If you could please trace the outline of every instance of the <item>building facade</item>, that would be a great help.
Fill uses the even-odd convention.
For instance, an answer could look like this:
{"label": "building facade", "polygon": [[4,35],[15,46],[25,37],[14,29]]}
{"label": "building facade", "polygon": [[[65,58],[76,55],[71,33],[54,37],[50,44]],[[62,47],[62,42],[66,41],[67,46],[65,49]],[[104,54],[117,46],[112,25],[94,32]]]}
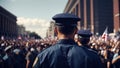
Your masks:
{"label": "building facade", "polygon": [[0,38],[1,36],[8,37],[12,37],[10,38],[17,37],[18,33],[17,29],[16,16],[11,13],[5,9],[1,6],[0,7]]}
{"label": "building facade", "polygon": [[94,34],[98,33],[97,34],[99,33],[101,35],[104,31],[107,26],[108,28],[108,32],[111,33],[112,33],[114,28],[113,24],[114,26],[113,9],[113,0],[68,0],[68,2],[64,10],[65,13],[71,13],[76,15],[80,17],[81,19],[80,23],[79,21],[78,24],[78,28],[81,29],[90,29]]}
{"label": "building facade", "polygon": [[24,36],[26,33],[25,27],[22,25],[18,25],[17,29],[18,27],[18,35]]}
{"label": "building facade", "polygon": [[120,30],[120,0],[113,0],[113,4],[114,8],[113,10],[114,14],[113,13],[114,17],[114,32],[118,32],[116,31]]}
{"label": "building facade", "polygon": [[47,31],[47,32],[46,36],[47,35],[46,37],[54,38],[56,35],[54,31],[55,26],[55,22],[53,21],[50,22],[50,26]]}

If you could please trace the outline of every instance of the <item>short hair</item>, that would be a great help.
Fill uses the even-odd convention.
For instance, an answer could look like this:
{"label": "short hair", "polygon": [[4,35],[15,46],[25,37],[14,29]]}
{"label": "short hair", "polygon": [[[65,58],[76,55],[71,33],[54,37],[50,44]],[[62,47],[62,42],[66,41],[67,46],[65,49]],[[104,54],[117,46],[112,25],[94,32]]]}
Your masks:
{"label": "short hair", "polygon": [[81,44],[88,44],[90,40],[90,38],[88,37],[84,37],[80,38],[78,37],[79,40]]}
{"label": "short hair", "polygon": [[72,33],[76,30],[74,29],[77,29],[77,26],[56,26],[60,33],[65,34],[63,35],[67,35],[74,34]]}

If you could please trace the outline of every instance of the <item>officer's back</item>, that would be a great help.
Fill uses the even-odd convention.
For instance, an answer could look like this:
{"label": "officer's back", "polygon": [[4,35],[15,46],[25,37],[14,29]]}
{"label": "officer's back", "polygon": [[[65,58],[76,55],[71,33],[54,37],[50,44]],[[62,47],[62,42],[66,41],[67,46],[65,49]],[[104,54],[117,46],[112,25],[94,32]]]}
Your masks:
{"label": "officer's back", "polygon": [[[56,28],[55,26],[55,31],[57,34],[58,39],[59,39],[57,43],[54,45],[46,49],[39,54],[34,63],[33,68],[101,68],[101,63],[99,58],[96,54],[84,47],[79,47],[77,43],[73,40],[74,36],[77,31],[77,26],[76,28],[77,23],[80,19],[76,16],[71,14],[63,13],[62,14],[58,14],[53,17],[53,19],[54,19],[56,23],[55,22]],[[93,56],[95,57],[91,57],[91,55]]]}

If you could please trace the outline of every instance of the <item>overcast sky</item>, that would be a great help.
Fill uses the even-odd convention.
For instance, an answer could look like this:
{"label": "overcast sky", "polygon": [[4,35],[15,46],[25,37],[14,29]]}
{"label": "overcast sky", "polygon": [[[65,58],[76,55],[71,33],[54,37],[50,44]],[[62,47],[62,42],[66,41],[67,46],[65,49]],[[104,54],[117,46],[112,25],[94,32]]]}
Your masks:
{"label": "overcast sky", "polygon": [[26,28],[26,30],[34,31],[40,35],[40,36],[45,37],[46,31],[48,29],[49,25],[49,21],[53,20],[52,19],[52,15],[53,16],[58,13],[62,13],[66,5],[68,0],[0,0],[0,5],[2,6],[12,13],[16,16],[17,16],[17,21],[18,19],[17,23],[20,24],[24,25]]}

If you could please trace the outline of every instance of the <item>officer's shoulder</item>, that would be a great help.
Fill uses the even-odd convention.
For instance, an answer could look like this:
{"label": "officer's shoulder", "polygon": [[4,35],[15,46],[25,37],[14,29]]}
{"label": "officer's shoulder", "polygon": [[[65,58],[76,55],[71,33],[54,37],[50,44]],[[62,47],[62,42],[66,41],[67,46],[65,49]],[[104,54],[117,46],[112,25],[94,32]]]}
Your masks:
{"label": "officer's shoulder", "polygon": [[96,54],[98,53],[90,48],[88,50],[93,53]]}
{"label": "officer's shoulder", "polygon": [[96,54],[98,53],[93,50],[89,48],[83,47],[85,46],[80,46],[80,48],[87,52],[88,52],[93,55],[98,55]]}

